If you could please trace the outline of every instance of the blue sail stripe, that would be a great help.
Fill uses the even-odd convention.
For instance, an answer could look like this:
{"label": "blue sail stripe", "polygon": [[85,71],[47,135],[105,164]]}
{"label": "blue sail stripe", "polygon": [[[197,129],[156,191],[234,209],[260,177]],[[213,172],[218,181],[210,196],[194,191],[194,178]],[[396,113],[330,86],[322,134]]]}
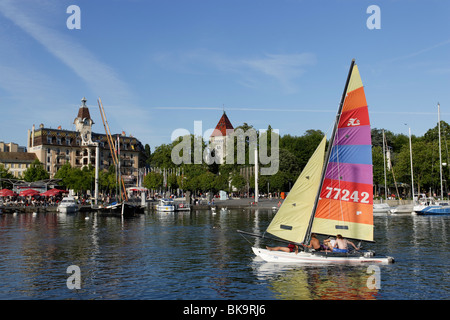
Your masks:
{"label": "blue sail stripe", "polygon": [[357,164],[372,164],[372,158],[371,145],[335,145],[332,149],[330,158],[330,162],[348,163]]}

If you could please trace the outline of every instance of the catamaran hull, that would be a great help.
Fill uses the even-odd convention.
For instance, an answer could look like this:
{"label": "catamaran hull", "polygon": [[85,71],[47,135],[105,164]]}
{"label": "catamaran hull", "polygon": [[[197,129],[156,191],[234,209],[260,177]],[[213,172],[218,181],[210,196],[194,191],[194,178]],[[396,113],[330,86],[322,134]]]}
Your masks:
{"label": "catamaran hull", "polygon": [[326,254],[324,253],[304,252],[302,251],[297,253],[293,252],[289,253],[281,251],[270,251],[270,250],[252,247],[253,253],[268,262],[295,263],[309,263],[322,264],[345,263],[378,263],[387,264],[395,262],[392,257],[384,256],[364,256],[363,254],[351,255],[330,253]]}

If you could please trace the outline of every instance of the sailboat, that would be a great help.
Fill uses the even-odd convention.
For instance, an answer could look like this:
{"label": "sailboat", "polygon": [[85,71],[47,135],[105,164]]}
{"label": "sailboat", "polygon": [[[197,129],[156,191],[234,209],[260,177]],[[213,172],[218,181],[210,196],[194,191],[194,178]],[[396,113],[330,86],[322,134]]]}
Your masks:
{"label": "sailboat", "polygon": [[[346,238],[373,242],[373,183],[370,124],[366,99],[358,68],[353,58],[342,96],[328,150],[325,156],[326,136],[321,142],[310,159],[266,231],[279,240],[297,245],[301,251],[295,252],[274,251],[262,248],[252,247],[253,252],[264,260],[271,262],[330,263],[369,262],[392,263],[395,259],[385,256],[377,256],[373,250],[356,250],[352,252],[316,251],[303,246],[309,244],[312,233],[331,236],[341,235]],[[265,232],[262,236],[238,230],[240,233],[265,238]]]}
{"label": "sailboat", "polygon": [[[105,132],[113,161],[116,168],[116,190],[118,186],[120,190],[118,195],[119,201],[115,201],[109,204],[93,207],[92,208],[97,210],[98,213],[106,215],[129,216],[136,215],[134,214],[144,213],[144,208],[135,203],[128,201],[128,199],[124,182],[121,176],[120,163],[120,144],[118,135],[117,137],[117,147],[115,146],[109,127],[103,105],[99,97],[98,102],[100,112],[105,130]],[[97,166],[97,160],[96,163]]]}

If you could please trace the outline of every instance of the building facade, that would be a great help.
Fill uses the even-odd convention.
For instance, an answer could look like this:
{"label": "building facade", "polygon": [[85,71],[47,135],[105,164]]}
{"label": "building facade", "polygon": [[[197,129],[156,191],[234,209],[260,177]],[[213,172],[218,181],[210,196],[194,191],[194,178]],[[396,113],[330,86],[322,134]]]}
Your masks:
{"label": "building facade", "polygon": [[[64,130],[60,128],[56,129],[47,128],[42,124],[37,128],[33,125],[32,129],[28,131],[28,144],[27,148],[29,153],[34,153],[44,167],[49,173],[52,178],[56,173],[64,164],[69,163],[73,167],[82,168],[90,165],[95,166],[96,153],[95,155],[97,143],[99,147],[99,170],[108,170],[114,163],[106,134],[95,133],[92,131],[94,122],[90,115],[89,110],[86,104],[87,99],[83,98],[76,118],[74,119],[75,131]],[[144,147],[137,138],[123,134],[112,134],[113,142],[118,151],[120,147],[120,164],[122,176],[126,185],[136,185],[139,177],[139,168],[144,167],[145,163]]]}
{"label": "building facade", "polygon": [[12,142],[8,143],[6,143],[2,141],[0,141],[0,152],[26,152],[25,147],[24,147]]}
{"label": "building facade", "polygon": [[37,158],[35,154],[32,154],[24,152],[0,152],[0,165],[3,165],[5,169],[7,169],[14,177],[19,179],[23,177],[24,173]]}

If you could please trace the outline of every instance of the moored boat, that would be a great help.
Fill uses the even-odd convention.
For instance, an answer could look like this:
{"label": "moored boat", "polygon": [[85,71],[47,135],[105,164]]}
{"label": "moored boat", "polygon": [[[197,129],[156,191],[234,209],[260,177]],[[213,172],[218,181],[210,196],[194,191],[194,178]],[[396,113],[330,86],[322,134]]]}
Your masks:
{"label": "moored boat", "polygon": [[69,197],[64,197],[57,207],[57,211],[61,213],[73,213],[78,211],[79,209],[78,205],[76,202],[75,198],[71,196],[67,196]]}
{"label": "moored boat", "polygon": [[125,202],[114,202],[110,204],[99,206],[96,209],[99,214],[117,216],[132,216],[138,214],[140,214],[144,212],[144,208],[136,204],[129,202],[123,201]]}
{"label": "moored boat", "polygon": [[414,204],[405,204],[394,207],[390,210],[391,214],[411,214],[414,210]]}
{"label": "moored boat", "polygon": [[384,215],[390,213],[391,209],[391,207],[386,203],[380,203],[378,204],[374,204],[373,207],[373,214],[376,215]]}
{"label": "moored boat", "polygon": [[168,199],[162,198],[164,199],[160,199],[159,202],[156,207],[157,211],[166,212],[174,212],[175,210],[175,205],[173,200],[172,199]]}
{"label": "moored boat", "polygon": [[433,205],[425,206],[421,208],[416,208],[414,211],[415,214],[420,215],[450,215],[450,205],[447,203],[440,203]]}
{"label": "moored boat", "polygon": [[175,211],[190,211],[191,209],[190,204],[185,202],[181,202],[177,203],[174,202],[175,206]]}

